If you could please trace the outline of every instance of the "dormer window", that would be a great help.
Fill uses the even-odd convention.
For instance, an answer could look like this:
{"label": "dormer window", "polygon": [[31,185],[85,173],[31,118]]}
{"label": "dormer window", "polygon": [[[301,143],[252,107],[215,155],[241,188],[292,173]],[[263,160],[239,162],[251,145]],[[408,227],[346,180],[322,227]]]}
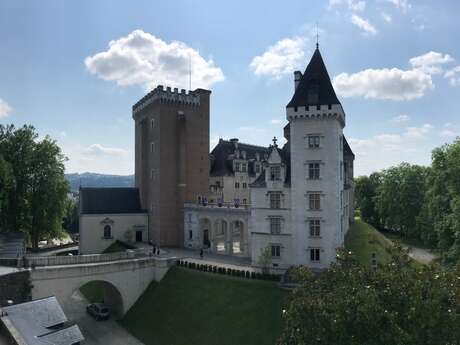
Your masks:
{"label": "dormer window", "polygon": [[281,167],[279,166],[272,166],[274,167],[270,167],[270,180],[275,181],[281,180]]}
{"label": "dormer window", "polygon": [[258,174],[260,173],[260,166],[261,165],[257,164],[255,166],[255,173]]}
{"label": "dormer window", "polygon": [[242,163],[241,166],[242,170],[240,171],[245,172],[247,171],[247,164],[246,163]]}
{"label": "dormer window", "polygon": [[238,172],[240,171],[241,164],[238,162],[236,162],[235,165],[235,171]]}

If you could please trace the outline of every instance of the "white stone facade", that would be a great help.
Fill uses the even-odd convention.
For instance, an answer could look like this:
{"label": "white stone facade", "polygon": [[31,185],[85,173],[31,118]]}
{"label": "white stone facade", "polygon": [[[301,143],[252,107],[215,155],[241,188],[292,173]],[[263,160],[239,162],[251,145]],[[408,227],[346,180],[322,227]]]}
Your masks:
{"label": "white stone facade", "polygon": [[139,214],[81,214],[79,221],[79,232],[80,236],[79,243],[79,248],[80,254],[98,254],[102,252],[117,240],[130,244],[134,244],[140,240],[142,242],[148,242],[148,213],[141,213]]}

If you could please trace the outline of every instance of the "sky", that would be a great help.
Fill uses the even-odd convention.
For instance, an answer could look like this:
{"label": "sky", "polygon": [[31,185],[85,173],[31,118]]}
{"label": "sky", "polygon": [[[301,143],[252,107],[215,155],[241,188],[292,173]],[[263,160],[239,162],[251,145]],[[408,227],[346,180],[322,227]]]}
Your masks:
{"label": "sky", "polygon": [[405,162],[426,165],[430,164],[432,149],[453,141],[460,133],[460,25],[458,21],[460,1],[394,0],[203,1],[132,1],[84,0],[76,1],[46,0],[40,1],[0,0],[0,124],[34,125],[41,137],[48,135],[56,140],[67,157],[66,172],[93,172],[113,174],[132,174],[134,170],[134,126],[130,107],[158,84],[180,88],[199,87],[211,89],[210,149],[221,138],[239,138],[242,142],[268,146],[275,135],[283,143],[283,127],[286,123],[285,108],[294,92],[293,70],[305,70],[315,47],[318,32],[320,50],[346,115],[345,134],[355,154],[355,176],[364,175]]}

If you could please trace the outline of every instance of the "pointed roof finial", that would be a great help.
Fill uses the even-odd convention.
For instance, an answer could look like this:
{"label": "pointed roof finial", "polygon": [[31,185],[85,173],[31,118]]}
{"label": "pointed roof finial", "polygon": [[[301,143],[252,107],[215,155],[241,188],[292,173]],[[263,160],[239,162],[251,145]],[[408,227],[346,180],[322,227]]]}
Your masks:
{"label": "pointed roof finial", "polygon": [[272,140],[274,144],[274,145],[272,146],[277,147],[277,139],[275,135]]}
{"label": "pointed roof finial", "polygon": [[316,49],[319,49],[319,37],[318,26],[318,22],[316,22]]}

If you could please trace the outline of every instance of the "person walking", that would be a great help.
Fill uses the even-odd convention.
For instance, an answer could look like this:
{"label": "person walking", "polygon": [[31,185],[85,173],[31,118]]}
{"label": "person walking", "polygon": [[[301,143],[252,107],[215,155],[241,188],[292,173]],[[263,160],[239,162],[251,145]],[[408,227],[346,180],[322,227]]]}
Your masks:
{"label": "person walking", "polygon": [[203,259],[204,252],[202,247],[200,250],[200,258]]}

